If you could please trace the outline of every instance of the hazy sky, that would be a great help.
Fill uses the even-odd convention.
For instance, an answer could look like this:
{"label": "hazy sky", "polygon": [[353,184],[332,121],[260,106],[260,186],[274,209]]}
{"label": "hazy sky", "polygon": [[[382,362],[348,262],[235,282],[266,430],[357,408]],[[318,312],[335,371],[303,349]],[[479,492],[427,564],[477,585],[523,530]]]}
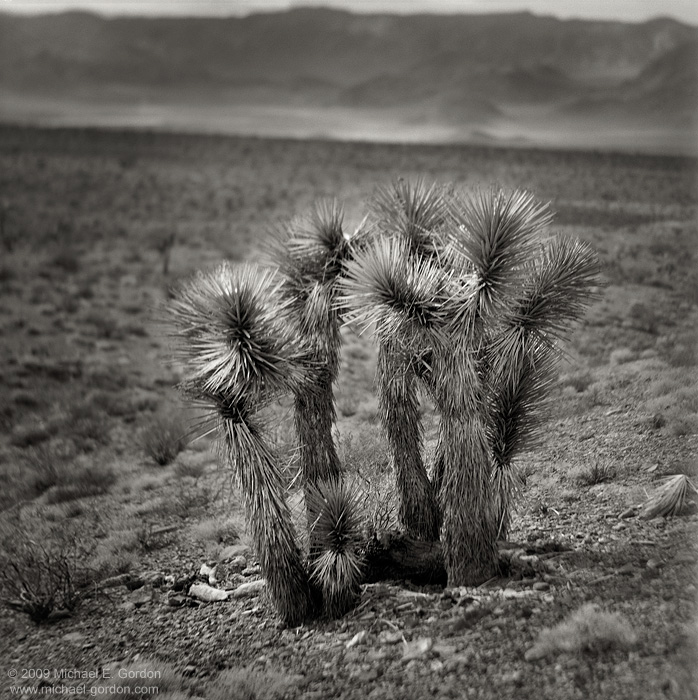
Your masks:
{"label": "hazy sky", "polygon": [[60,11],[72,8],[88,9],[106,14],[215,15],[242,15],[258,11],[286,9],[293,6],[324,5],[366,12],[431,12],[470,13],[513,11],[526,9],[539,14],[551,14],[564,18],[574,17],[641,21],[660,15],[668,15],[693,24],[698,24],[698,0],[330,0],[0,0],[0,10],[31,13]]}

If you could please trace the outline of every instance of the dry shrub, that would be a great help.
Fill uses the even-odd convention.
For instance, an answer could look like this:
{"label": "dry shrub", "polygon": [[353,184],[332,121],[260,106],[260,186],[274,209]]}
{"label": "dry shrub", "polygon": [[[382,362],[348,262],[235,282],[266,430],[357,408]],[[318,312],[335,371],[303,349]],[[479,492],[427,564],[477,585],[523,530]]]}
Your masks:
{"label": "dry shrub", "polygon": [[4,521],[0,526],[0,593],[6,603],[26,613],[36,624],[45,621],[53,611],[66,610],[71,611],[78,605],[86,589],[94,579],[94,571],[86,565],[96,544],[87,527],[75,525],[42,530],[37,525],[42,514],[34,512],[27,521],[18,519],[14,522]]}
{"label": "dry shrub", "polygon": [[614,479],[617,473],[615,466],[609,462],[596,460],[590,465],[580,467],[574,470],[571,475],[574,482],[581,486],[590,486],[610,481]]}
{"label": "dry shrub", "polygon": [[526,652],[526,660],[535,660],[563,652],[572,653],[582,651],[596,654],[615,649],[631,649],[638,641],[637,635],[628,621],[621,615],[604,611],[592,604],[586,604],[576,611],[570,617],[553,628],[543,630],[534,646]]}
{"label": "dry shrub", "polygon": [[172,415],[163,413],[154,418],[143,430],[141,434],[141,445],[146,454],[158,465],[165,466],[171,463],[186,447],[188,443],[187,426],[181,415],[176,413]]}
{"label": "dry shrub", "polygon": [[387,531],[397,528],[397,499],[394,483],[394,473],[387,443],[382,437],[379,428],[372,426],[365,426],[359,440],[351,432],[341,438],[339,446],[340,457],[350,483],[355,483],[358,490],[359,506],[365,520],[365,526],[369,532]]}

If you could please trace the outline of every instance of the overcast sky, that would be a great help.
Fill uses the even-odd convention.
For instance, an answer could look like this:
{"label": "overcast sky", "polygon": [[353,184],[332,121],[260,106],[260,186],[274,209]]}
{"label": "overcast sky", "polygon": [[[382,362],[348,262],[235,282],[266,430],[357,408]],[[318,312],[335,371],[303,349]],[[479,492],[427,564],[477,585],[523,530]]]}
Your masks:
{"label": "overcast sky", "polygon": [[656,16],[667,15],[692,24],[698,24],[698,0],[328,0],[0,0],[0,10],[28,13],[53,12],[74,8],[87,9],[106,14],[195,15],[243,15],[258,11],[288,9],[293,6],[320,5],[344,8],[361,12],[427,12],[472,13],[513,11],[526,9],[539,14],[552,14],[562,18],[578,17],[583,18],[616,19],[627,21],[642,21]]}

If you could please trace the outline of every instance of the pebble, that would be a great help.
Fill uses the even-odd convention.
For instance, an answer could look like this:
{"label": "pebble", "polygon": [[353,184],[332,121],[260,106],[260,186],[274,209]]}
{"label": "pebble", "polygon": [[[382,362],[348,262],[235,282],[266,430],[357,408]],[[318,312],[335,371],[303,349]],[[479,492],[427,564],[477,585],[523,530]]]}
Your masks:
{"label": "pebble", "polygon": [[424,638],[419,638],[407,644],[403,652],[402,661],[408,661],[425,658],[428,653],[433,649],[433,640],[429,636]]}
{"label": "pebble", "polygon": [[232,591],[232,597],[237,598],[256,595],[260,594],[266,585],[266,579],[259,579],[257,580],[248,582],[240,585]]}
{"label": "pebble", "polygon": [[83,633],[77,632],[71,632],[63,635],[62,639],[67,642],[72,643],[76,643],[74,644],[80,643],[84,640],[85,636]]}
{"label": "pebble", "polygon": [[662,567],[664,563],[656,559],[649,559],[646,563],[646,567],[649,569],[658,569]]}
{"label": "pebble", "polygon": [[347,649],[351,649],[356,646],[363,644],[367,637],[368,633],[364,629],[354,635],[346,644],[345,646]]}
{"label": "pebble", "polygon": [[544,581],[538,581],[533,584],[533,590],[536,591],[546,591],[550,589],[550,585],[548,582]]}

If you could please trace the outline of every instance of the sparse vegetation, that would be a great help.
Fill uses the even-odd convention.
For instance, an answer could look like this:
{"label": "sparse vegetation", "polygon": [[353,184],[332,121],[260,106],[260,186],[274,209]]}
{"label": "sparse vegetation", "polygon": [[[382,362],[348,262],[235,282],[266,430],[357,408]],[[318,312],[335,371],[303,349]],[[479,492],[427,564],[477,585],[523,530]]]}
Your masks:
{"label": "sparse vegetation", "polygon": [[188,429],[186,423],[178,413],[172,414],[167,414],[163,412],[150,421],[149,425],[144,428],[141,434],[141,442],[143,450],[150,459],[158,465],[165,466],[171,463],[186,447],[188,443]]}
{"label": "sparse vegetation", "polygon": [[[209,698],[221,670],[240,663],[242,673],[303,678],[281,694],[327,697],[353,692],[381,697],[507,696],[536,697],[692,698],[695,649],[687,622],[695,615],[694,500],[690,488],[681,514],[641,520],[639,507],[663,485],[665,476],[684,472],[693,484],[698,423],[695,365],[695,160],[610,154],[498,148],[415,146],[207,137],[137,132],[0,127],[0,189],[7,204],[7,231],[15,241],[1,263],[12,272],[0,288],[0,520],[10,522],[21,512],[32,540],[43,543],[73,526],[95,537],[83,560],[90,582],[68,619],[35,629],[26,612],[3,604],[1,653],[6,658],[88,668],[138,659],[171,664],[184,685],[160,696]],[[257,580],[258,553],[243,521],[241,493],[220,487],[225,473],[214,454],[189,448],[168,468],[157,468],[141,446],[140,434],[165,406],[176,406],[174,387],[185,375],[161,329],[151,323],[165,296],[159,256],[142,232],[177,229],[169,278],[193,268],[211,269],[226,257],[257,262],[270,223],[293,218],[319,197],[337,195],[345,202],[344,230],[355,231],[375,187],[400,177],[412,182],[421,173],[465,191],[496,180],[506,190],[525,185],[556,212],[555,234],[583,239],[599,252],[606,291],[572,330],[537,448],[521,450],[518,464],[526,478],[520,507],[511,509],[507,541],[497,543],[500,556],[515,550],[512,565],[480,589],[443,589],[430,579],[362,584],[360,606],[338,621],[310,620],[299,629],[278,629],[267,594],[198,606],[187,592],[203,561],[222,561],[220,588]],[[395,477],[374,379],[379,354],[369,338],[344,327],[335,438],[348,487],[357,488],[363,531],[373,545],[394,540],[381,534],[399,527]],[[623,616],[639,636],[634,648],[553,653],[534,663],[523,658],[538,636],[590,601]],[[270,445],[277,446],[281,480],[296,529],[307,527],[291,398],[262,410]],[[430,481],[438,450],[440,414],[433,398],[421,391],[417,409],[423,428],[423,461]],[[63,237],[81,256],[75,273],[51,264],[60,219]],[[616,474],[593,487],[580,486],[573,477],[598,462],[615,466]],[[108,472],[107,488],[72,489],[83,467],[89,483]],[[423,637],[433,641],[424,658],[401,659]],[[641,304],[654,315],[655,333],[640,328],[644,316],[632,304]],[[104,577],[123,581],[102,590]],[[1,678],[0,694],[7,693],[9,678]],[[306,540],[298,532],[304,566]],[[581,676],[594,674],[585,691]]]}

